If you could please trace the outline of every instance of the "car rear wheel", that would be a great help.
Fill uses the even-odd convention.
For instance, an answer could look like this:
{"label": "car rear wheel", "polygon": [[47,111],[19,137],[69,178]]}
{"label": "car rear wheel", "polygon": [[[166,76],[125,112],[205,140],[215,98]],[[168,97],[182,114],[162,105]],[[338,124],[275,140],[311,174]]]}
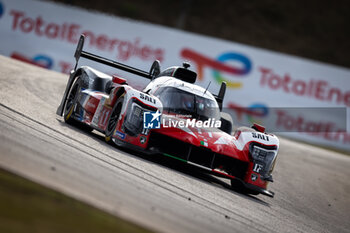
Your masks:
{"label": "car rear wheel", "polygon": [[65,122],[70,124],[75,122],[74,118],[73,120],[74,110],[80,89],[80,79],[81,78],[77,77],[73,84],[72,84],[66,99],[65,104],[63,117]]}
{"label": "car rear wheel", "polygon": [[80,78],[78,77],[77,77],[70,89],[66,99],[63,117],[64,117],[64,121],[69,124],[76,126],[82,130],[86,132],[90,132],[93,130],[90,126],[85,124],[78,121],[73,118],[75,109],[75,106],[78,100],[78,96],[81,88],[80,82]]}

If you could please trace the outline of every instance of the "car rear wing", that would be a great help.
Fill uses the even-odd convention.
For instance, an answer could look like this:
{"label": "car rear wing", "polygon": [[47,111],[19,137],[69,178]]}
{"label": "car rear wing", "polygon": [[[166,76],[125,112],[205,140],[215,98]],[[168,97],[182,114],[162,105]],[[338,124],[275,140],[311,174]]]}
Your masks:
{"label": "car rear wing", "polygon": [[76,64],[74,70],[75,71],[77,67],[79,59],[81,57],[110,66],[130,73],[144,77],[150,79],[154,78],[153,77],[150,73],[124,64],[105,58],[85,51],[83,51],[84,42],[85,40],[85,36],[81,35],[75,52],[74,56],[76,60]]}
{"label": "car rear wing", "polygon": [[73,71],[71,71],[70,76],[67,83],[65,91],[60,104],[55,114],[62,116],[66,99],[69,91],[77,76],[76,70],[77,68],[80,57],[81,57],[97,62],[131,73],[151,80],[155,78],[160,72],[160,64],[158,60],[154,61],[149,72],[144,71],[124,64],[102,57],[95,54],[90,53],[83,50],[85,40],[85,36],[81,35],[74,55],[76,62],[76,64]]}

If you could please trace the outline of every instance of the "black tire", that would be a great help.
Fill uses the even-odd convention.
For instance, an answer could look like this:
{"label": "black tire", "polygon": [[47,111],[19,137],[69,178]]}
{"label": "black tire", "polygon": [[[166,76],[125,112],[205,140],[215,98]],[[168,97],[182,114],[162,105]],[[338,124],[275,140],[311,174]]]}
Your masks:
{"label": "black tire", "polygon": [[64,106],[64,110],[63,114],[64,120],[66,123],[72,124],[76,122],[76,120],[74,120],[72,116],[74,113],[74,108],[77,101],[78,96],[80,88],[80,79],[81,78],[77,77],[71,86],[71,87],[68,93]]}
{"label": "black tire", "polygon": [[72,117],[74,114],[74,107],[77,101],[78,96],[81,85],[80,84],[80,79],[78,76],[75,81],[74,81],[68,94],[65,102],[64,115],[63,113],[64,121],[67,123],[75,126],[86,132],[90,132],[94,129],[87,125],[82,123],[76,120]]}
{"label": "black tire", "polygon": [[121,112],[123,101],[124,98],[119,98],[114,106],[111,114],[110,115],[107,126],[105,132],[105,141],[110,143],[118,122],[119,117]]}

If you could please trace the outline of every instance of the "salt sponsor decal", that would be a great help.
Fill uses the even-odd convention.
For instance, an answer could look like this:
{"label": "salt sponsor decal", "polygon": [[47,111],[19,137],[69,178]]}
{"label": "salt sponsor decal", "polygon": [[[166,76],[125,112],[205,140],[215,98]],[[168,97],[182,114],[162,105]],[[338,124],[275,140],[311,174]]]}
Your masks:
{"label": "salt sponsor decal", "polygon": [[156,104],[156,99],[151,97],[151,96],[148,95],[143,93],[140,93],[140,99],[144,100],[153,104]]}
{"label": "salt sponsor decal", "polygon": [[262,133],[252,132],[252,137],[256,139],[264,140],[265,141],[269,141],[269,136],[268,135],[260,134]]}

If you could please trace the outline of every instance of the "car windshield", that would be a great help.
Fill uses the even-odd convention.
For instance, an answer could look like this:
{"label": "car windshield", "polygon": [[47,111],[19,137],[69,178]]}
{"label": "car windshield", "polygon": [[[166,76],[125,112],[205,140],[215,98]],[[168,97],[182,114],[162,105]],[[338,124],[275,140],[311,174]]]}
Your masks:
{"label": "car windshield", "polygon": [[160,100],[163,105],[163,111],[165,112],[178,114],[185,115],[190,115],[191,118],[195,118],[201,120],[206,120],[212,118],[219,119],[220,114],[219,109],[217,103],[213,100],[208,98],[203,95],[203,96],[196,95],[192,93],[172,87],[162,87],[157,90],[155,94]]}

